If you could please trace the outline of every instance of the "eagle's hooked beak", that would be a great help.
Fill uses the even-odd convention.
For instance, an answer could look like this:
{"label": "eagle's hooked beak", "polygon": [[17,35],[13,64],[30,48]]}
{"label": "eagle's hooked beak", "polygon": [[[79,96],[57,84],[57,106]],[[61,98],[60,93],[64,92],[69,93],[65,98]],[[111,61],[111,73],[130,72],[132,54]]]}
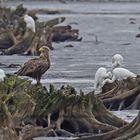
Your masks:
{"label": "eagle's hooked beak", "polygon": [[44,48],[42,46],[39,50],[40,52],[44,50]]}
{"label": "eagle's hooked beak", "polygon": [[40,52],[45,51],[49,51],[49,48],[46,46],[44,46],[39,49]]}

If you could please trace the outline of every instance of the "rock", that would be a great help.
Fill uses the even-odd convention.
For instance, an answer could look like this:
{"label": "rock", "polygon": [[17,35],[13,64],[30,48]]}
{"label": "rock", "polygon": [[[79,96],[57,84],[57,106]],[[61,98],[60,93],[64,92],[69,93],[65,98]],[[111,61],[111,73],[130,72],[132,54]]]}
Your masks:
{"label": "rock", "polygon": [[136,37],[139,38],[140,36],[140,34],[137,34]]}
{"label": "rock", "polygon": [[63,47],[70,47],[70,48],[75,46],[72,45],[70,44]]}

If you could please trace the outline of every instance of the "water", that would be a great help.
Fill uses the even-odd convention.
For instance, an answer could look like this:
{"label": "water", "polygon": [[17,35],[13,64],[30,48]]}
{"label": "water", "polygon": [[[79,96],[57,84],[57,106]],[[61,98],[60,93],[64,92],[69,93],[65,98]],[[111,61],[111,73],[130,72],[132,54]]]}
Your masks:
{"label": "water", "polygon": [[[52,9],[50,10],[62,9],[67,11],[59,15],[38,15],[40,21],[47,20],[54,18],[62,16],[66,17],[66,21],[61,25],[66,25],[71,24],[75,28],[80,29],[80,34],[83,38],[82,42],[73,42],[57,43],[53,43],[54,49],[50,54],[51,62],[51,67],[48,72],[44,74],[41,81],[47,88],[50,84],[54,84],[58,87],[64,84],[66,85],[69,84],[73,86],[78,90],[82,89],[86,93],[93,90],[94,76],[97,69],[102,66],[111,69],[111,56],[117,53],[121,54],[124,58],[124,67],[129,69],[136,74],[140,74],[140,54],[139,56],[140,48],[140,39],[135,37],[137,33],[140,32],[139,28],[140,24],[140,3],[91,3],[87,2],[81,3],[70,3],[66,4],[50,2],[22,2],[26,7],[32,9],[37,8]],[[0,56],[1,63],[12,64],[10,63],[18,64],[22,64],[32,57],[30,56],[22,56],[15,55],[11,56]],[[134,119],[138,112],[139,111],[133,110],[129,111],[118,111],[112,112],[116,115],[129,122]],[[12,73],[18,69],[9,69],[5,68],[4,70],[8,73]],[[8,3],[4,4],[11,7],[15,7],[18,3]],[[71,44],[75,47],[71,48],[67,48],[63,46]],[[37,138],[33,140],[47,140],[47,138]],[[96,34],[99,42],[96,45],[95,38]],[[129,24],[132,20],[135,24]]]}
{"label": "water", "polygon": [[125,121],[130,123],[138,114],[139,110],[122,110],[120,111],[111,111],[113,114],[124,120],[125,120]]}
{"label": "water", "polygon": [[[86,92],[93,90],[94,76],[97,69],[102,66],[108,68],[110,71],[111,67],[111,58],[113,54],[120,53],[124,58],[124,66],[132,71],[137,74],[140,74],[139,66],[140,54],[139,56],[140,49],[139,45],[140,39],[135,37],[138,32],[139,34],[140,12],[140,3],[91,3],[87,2],[81,3],[72,3],[64,4],[57,2],[22,2],[26,7],[32,9],[37,8],[52,9],[50,10],[62,9],[69,12],[65,12],[59,15],[38,15],[39,20],[48,20],[56,17],[65,16],[66,20],[62,25],[72,24],[73,28],[77,28],[80,30],[80,34],[83,38],[82,42],[73,42],[57,43],[53,43],[54,49],[50,54],[51,60],[51,67],[48,72],[44,75],[41,81],[46,87],[51,83],[59,87],[63,84],[70,84],[78,89],[76,90],[82,89]],[[1,63],[13,63],[22,64],[30,58],[30,56],[25,57],[21,56],[14,55],[12,56],[0,56]],[[13,3],[15,4],[9,2],[4,5],[15,6],[20,3]],[[71,48],[66,48],[63,46],[71,44],[75,47]],[[18,69],[4,69],[8,72],[13,72]],[[95,35],[97,35],[99,43],[95,42]],[[135,24],[129,24],[132,20]],[[76,21],[77,25],[74,24]]]}

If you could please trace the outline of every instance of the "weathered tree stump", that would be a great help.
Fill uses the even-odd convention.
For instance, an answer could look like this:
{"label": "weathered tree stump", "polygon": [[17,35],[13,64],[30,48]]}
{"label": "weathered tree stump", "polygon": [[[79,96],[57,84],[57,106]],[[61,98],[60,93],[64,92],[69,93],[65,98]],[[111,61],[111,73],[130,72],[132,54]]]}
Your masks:
{"label": "weathered tree stump", "polygon": [[92,136],[87,137],[83,138],[79,138],[76,140],[126,140],[130,139],[130,140],[138,135],[139,135],[140,131],[140,112],[137,117],[129,124],[117,130],[114,130],[103,134]]}
{"label": "weathered tree stump", "polygon": [[5,103],[1,101],[0,102],[0,139],[3,140],[18,140],[18,136],[16,134],[16,130],[15,132],[14,126],[12,121],[12,117],[10,113],[9,114],[8,109]]}
{"label": "weathered tree stump", "polygon": [[26,34],[22,39],[21,41],[17,42],[11,47],[7,49],[4,51],[3,50],[4,55],[20,54],[23,54],[29,47],[33,41],[34,37],[34,33],[32,32],[27,31],[29,32],[27,33]]}
{"label": "weathered tree stump", "polygon": [[131,109],[139,109],[140,106],[139,105],[140,103],[138,99],[139,99],[140,95],[140,84],[139,86],[140,81],[140,77],[138,75],[136,79],[134,79],[128,78],[128,79],[121,81],[115,81],[115,82],[110,84],[108,83],[103,87],[103,91],[102,93],[97,95],[99,97],[103,100],[103,102],[108,109],[113,110]]}
{"label": "weathered tree stump", "polygon": [[[18,77],[14,76],[7,76],[5,81],[0,83],[0,100],[4,102],[4,107],[7,108],[4,113],[5,113],[5,117],[1,118],[4,126],[9,128],[9,132],[14,130],[14,136],[12,136],[11,140],[15,138],[19,139],[24,140],[29,139],[36,136],[46,136],[52,128],[57,132],[56,129],[60,130],[62,129],[72,133],[72,134],[77,136],[77,133],[82,134],[80,133],[87,134],[94,134],[110,132],[111,130],[116,130],[128,123],[118,118],[107,110],[104,106],[101,100],[94,96],[94,92],[91,92],[86,95],[82,94],[78,95],[74,88],[70,86],[64,87],[58,90],[51,85],[49,91],[45,88],[41,86],[31,85],[31,82],[23,79],[19,79]],[[63,134],[63,131],[60,132]],[[1,135],[3,135],[3,131]]]}

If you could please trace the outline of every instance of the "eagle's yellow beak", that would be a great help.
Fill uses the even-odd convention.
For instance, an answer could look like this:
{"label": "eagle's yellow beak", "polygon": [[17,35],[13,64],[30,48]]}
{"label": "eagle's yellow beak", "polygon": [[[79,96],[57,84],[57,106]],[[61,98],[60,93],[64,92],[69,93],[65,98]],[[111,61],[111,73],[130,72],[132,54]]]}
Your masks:
{"label": "eagle's yellow beak", "polygon": [[49,51],[49,48],[46,46],[42,46],[39,50],[40,52],[45,51]]}
{"label": "eagle's yellow beak", "polygon": [[40,52],[44,50],[44,48],[42,46],[39,50]]}

